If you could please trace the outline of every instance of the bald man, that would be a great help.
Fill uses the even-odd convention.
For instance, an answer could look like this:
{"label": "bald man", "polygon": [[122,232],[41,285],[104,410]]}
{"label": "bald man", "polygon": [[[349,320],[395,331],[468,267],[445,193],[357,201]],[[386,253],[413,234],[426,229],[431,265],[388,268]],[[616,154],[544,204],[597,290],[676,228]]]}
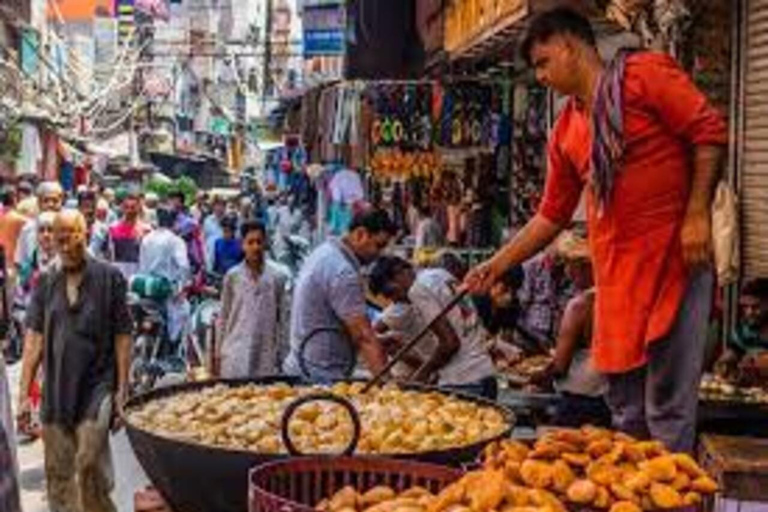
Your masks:
{"label": "bald man", "polygon": [[45,272],[41,277],[28,311],[18,411],[18,422],[22,427],[29,422],[28,390],[41,362],[44,373],[43,404],[41,409],[48,497],[51,510],[58,512],[112,512],[116,510],[109,496],[113,482],[109,457],[109,433],[114,415],[122,416],[122,408],[126,395],[131,344],[131,323],[126,301],[126,282],[121,273],[109,264],[92,258],[87,252],[87,222],[78,210],[66,210],[57,215],[54,224],[54,236],[61,265]]}

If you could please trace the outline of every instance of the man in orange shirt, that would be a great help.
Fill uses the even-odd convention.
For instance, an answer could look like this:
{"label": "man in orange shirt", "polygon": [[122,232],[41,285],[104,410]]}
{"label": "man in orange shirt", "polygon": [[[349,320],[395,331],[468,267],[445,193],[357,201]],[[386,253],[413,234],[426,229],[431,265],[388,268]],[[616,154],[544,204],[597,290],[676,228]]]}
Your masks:
{"label": "man in orange shirt", "polygon": [[464,283],[471,292],[483,292],[509,268],[529,258],[550,243],[569,222],[583,192],[586,188],[590,246],[595,271],[596,295],[592,350],[594,366],[609,377],[608,401],[616,427],[638,436],[658,438],[672,449],[687,451],[693,449],[698,388],[712,292],[710,207],[728,134],[723,120],[671,57],[659,53],[622,51],[608,64],[601,59],[589,21],[571,10],[561,8],[542,14],[532,23],[521,50],[534,69],[538,81],[569,98],[552,131],[548,147],[548,174],[540,210],[518,235],[489,260],[470,272]]}

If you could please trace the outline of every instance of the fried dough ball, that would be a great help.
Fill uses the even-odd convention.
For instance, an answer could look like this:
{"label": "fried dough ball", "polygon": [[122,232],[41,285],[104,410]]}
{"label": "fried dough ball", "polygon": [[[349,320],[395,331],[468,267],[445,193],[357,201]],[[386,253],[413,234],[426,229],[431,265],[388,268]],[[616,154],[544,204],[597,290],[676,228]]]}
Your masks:
{"label": "fried dough ball", "polygon": [[706,476],[705,472],[695,460],[689,454],[681,453],[672,454],[671,456],[679,470],[686,473],[691,479],[695,479]]}
{"label": "fried dough ball", "polygon": [[560,499],[548,491],[540,489],[536,489],[529,492],[529,498],[534,505],[541,507],[549,508],[553,512],[569,512]]}
{"label": "fried dough ball", "polygon": [[677,473],[677,466],[674,460],[671,456],[665,455],[667,456],[660,456],[644,462],[639,465],[640,469],[648,474],[649,478],[655,482],[669,482],[674,481]]}
{"label": "fried dough ball", "polygon": [[565,493],[570,486],[576,479],[576,475],[565,461],[561,460],[556,460],[551,467],[552,477],[552,485],[555,490],[561,493]]}
{"label": "fried dough ball", "polygon": [[670,486],[663,484],[654,482],[651,485],[649,493],[653,503],[658,508],[663,509],[680,508],[683,504],[683,499],[679,492]]}
{"label": "fried dough ball", "polygon": [[605,438],[601,438],[591,442],[587,447],[586,451],[591,457],[596,459],[610,452],[613,446],[613,442],[609,439]]}
{"label": "fried dough ball", "polygon": [[464,499],[466,495],[466,484],[463,478],[442,490],[432,502],[427,512],[440,512],[442,511],[451,505],[460,504]]}
{"label": "fried dough ball", "polygon": [[651,484],[651,480],[647,473],[643,471],[638,471],[629,475],[625,478],[623,482],[626,487],[633,492],[638,493],[646,490]]}
{"label": "fried dough ball", "polygon": [[691,484],[691,480],[687,473],[679,471],[676,476],[674,480],[670,484],[674,489],[681,492],[687,489]]}
{"label": "fried dough ball", "polygon": [[696,492],[687,492],[683,497],[683,502],[685,507],[699,505],[702,501],[702,495]]}
{"label": "fried dough ball", "polygon": [[692,481],[690,486],[691,490],[704,494],[712,494],[718,491],[719,487],[716,481],[711,478],[707,476],[702,476]]}
{"label": "fried dough ball", "polygon": [[334,494],[329,500],[328,507],[331,512],[338,512],[346,508],[356,509],[359,498],[357,491],[352,486],[346,486]]}
{"label": "fried dough ball", "polygon": [[467,497],[470,503],[470,508],[476,511],[487,511],[496,509],[505,497],[506,485],[505,474],[501,471],[484,471],[481,480],[477,485],[467,485],[466,492]]}
{"label": "fried dough ball", "polygon": [[359,503],[361,506],[366,507],[371,506],[386,501],[394,499],[396,494],[392,488],[384,486],[378,486],[371,489],[360,496]]}
{"label": "fried dough ball", "polygon": [[631,502],[634,503],[639,503],[639,499],[635,492],[629,488],[623,483],[615,482],[610,485],[610,489],[613,494],[618,500]]}
{"label": "fried dough ball", "polygon": [[532,503],[529,490],[523,487],[511,484],[509,484],[506,489],[505,494],[505,502],[511,507],[522,507],[531,505]]}
{"label": "fried dough ball", "polygon": [[552,485],[553,476],[552,467],[548,463],[536,460],[530,459],[522,463],[520,470],[520,476],[522,480],[527,486],[535,488],[546,488]]}
{"label": "fried dough ball", "polygon": [[642,512],[642,508],[634,502],[630,501],[619,501],[611,505],[610,512]]}
{"label": "fried dough ball", "polygon": [[603,462],[596,462],[591,464],[588,467],[586,472],[588,477],[597,484],[604,486],[610,486],[612,483],[620,481],[622,477],[621,471],[615,466],[611,464]]}
{"label": "fried dough ball", "polygon": [[428,490],[422,487],[418,486],[413,486],[405,491],[398,496],[401,498],[409,498],[418,499],[426,496],[430,497],[434,497]]}
{"label": "fried dough ball", "polygon": [[586,454],[580,453],[565,453],[560,457],[571,466],[582,467],[586,467],[590,464],[592,460],[590,456]]}
{"label": "fried dough ball", "polygon": [[578,504],[584,505],[593,503],[597,495],[597,485],[590,480],[577,480],[568,488],[566,495],[569,501]]}
{"label": "fried dough ball", "polygon": [[597,490],[593,506],[599,509],[607,509],[611,507],[612,501],[610,493],[606,487],[601,486],[597,486]]}

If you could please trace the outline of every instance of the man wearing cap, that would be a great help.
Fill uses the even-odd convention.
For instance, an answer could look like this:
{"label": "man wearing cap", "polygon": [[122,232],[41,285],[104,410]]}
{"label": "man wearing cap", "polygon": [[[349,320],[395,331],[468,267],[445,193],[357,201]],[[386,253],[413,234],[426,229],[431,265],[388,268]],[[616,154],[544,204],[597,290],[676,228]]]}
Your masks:
{"label": "man wearing cap", "polygon": [[464,282],[471,292],[485,292],[505,270],[528,259],[550,243],[570,221],[583,193],[586,189],[589,241],[594,265],[596,288],[592,357],[596,368],[609,377],[608,401],[615,426],[633,435],[661,439],[671,450],[691,451],[695,440],[697,398],[714,278],[709,265],[711,250],[711,204],[728,134],[722,118],[669,55],[650,52],[620,52],[609,64],[601,59],[589,21],[570,9],[560,8],[542,14],[531,23],[522,48],[524,58],[533,66],[538,81],[569,97],[552,131],[548,147],[548,176],[539,210],[529,223],[491,259],[471,271]]}

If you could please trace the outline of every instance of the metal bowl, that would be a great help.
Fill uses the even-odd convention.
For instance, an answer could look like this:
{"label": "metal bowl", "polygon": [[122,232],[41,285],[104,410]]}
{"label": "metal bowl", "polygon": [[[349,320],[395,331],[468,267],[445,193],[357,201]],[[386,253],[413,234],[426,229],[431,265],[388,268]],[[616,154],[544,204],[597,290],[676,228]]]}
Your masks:
{"label": "metal bowl", "polygon": [[[128,420],[126,426],[128,437],[138,460],[152,483],[161,493],[175,512],[246,512],[248,505],[248,471],[258,465],[287,458],[286,454],[270,454],[208,446],[167,438],[137,427]],[[495,408],[501,412],[507,420],[508,428],[498,436],[484,441],[452,449],[409,454],[381,455],[392,458],[406,459],[452,466],[457,466],[474,461],[488,443],[510,436],[516,418],[511,411],[491,401],[461,393],[428,386],[412,385],[402,385],[404,389],[432,392],[436,391]],[[212,381],[188,383],[157,389],[133,398],[125,405],[128,411],[151,401],[181,393],[193,391],[223,383],[233,386],[252,384],[265,385],[284,383],[291,385],[308,385],[300,378],[275,377],[257,379]]]}

